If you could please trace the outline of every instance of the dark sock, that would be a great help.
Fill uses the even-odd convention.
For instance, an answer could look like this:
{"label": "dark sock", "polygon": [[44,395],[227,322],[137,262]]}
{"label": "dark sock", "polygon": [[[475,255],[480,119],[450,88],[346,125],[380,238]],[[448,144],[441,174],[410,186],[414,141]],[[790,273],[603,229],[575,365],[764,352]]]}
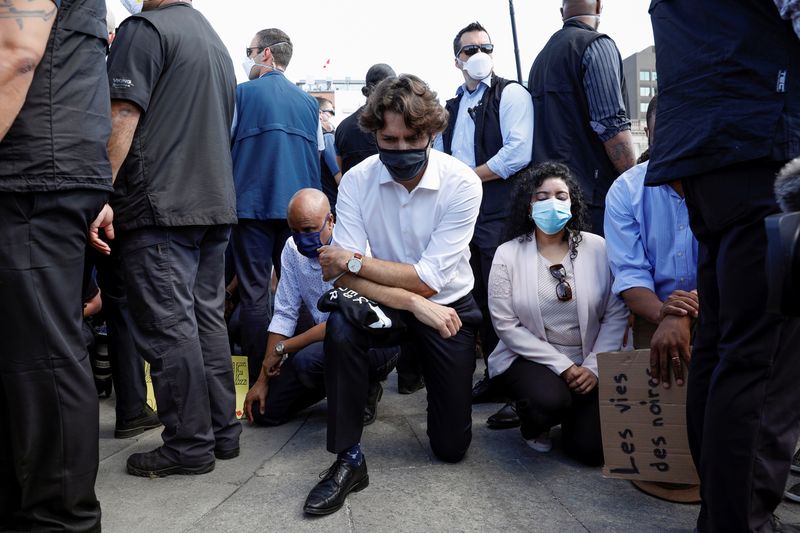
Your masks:
{"label": "dark sock", "polygon": [[338,454],[338,458],[343,460],[355,466],[359,466],[363,461],[363,454],[359,443],[350,448]]}

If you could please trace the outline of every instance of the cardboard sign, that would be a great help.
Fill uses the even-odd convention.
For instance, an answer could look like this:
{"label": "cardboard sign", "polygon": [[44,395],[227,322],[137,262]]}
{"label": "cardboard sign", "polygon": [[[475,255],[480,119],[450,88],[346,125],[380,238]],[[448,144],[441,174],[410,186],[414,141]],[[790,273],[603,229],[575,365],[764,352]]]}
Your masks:
{"label": "cardboard sign", "polygon": [[[233,355],[232,360],[234,381],[236,392],[236,415],[237,419],[243,419],[245,415],[243,408],[246,395],[249,389],[248,384],[248,361],[246,356]],[[155,412],[157,409],[150,373],[150,367],[149,363],[145,362],[145,378],[147,394],[147,403]]]}
{"label": "cardboard sign", "polygon": [[601,428],[605,462],[603,472],[606,477],[671,483],[698,484],[699,480],[689,450],[686,429],[686,379],[683,386],[672,385],[668,390],[661,385],[653,385],[650,376],[650,350],[637,350],[636,351],[605,353],[598,354]]}
{"label": "cardboard sign", "polygon": [[241,419],[245,418],[244,407],[244,401],[249,388],[249,380],[248,357],[239,355],[233,355],[232,358],[234,381],[236,392],[236,415],[237,419]]}

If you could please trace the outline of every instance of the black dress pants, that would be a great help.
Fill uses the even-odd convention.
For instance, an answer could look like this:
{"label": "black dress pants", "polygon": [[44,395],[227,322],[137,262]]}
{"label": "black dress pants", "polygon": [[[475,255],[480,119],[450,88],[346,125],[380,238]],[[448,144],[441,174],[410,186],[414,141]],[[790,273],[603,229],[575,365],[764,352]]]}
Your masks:
{"label": "black dress pants", "polygon": [[380,349],[408,343],[412,345],[418,357],[426,384],[428,405],[427,431],[433,453],[444,462],[458,462],[464,457],[471,441],[471,391],[475,362],[474,350],[475,330],[480,322],[480,312],[470,294],[449,305],[459,314],[463,326],[456,335],[447,339],[442,338],[437,331],[421,323],[410,312],[402,314],[408,329],[405,333],[368,331],[352,324],[338,311],[331,312],[328,320],[324,347],[325,355],[325,376],[328,404],[327,450],[333,453],[339,453],[360,442],[363,429],[363,416],[370,382],[375,380],[377,369],[382,368],[395,351]]}
{"label": "black dress pants", "polygon": [[699,242],[698,277],[700,312],[690,368],[687,396],[687,419],[690,447],[701,481],[702,506],[697,528],[701,533],[716,532],[772,531],[770,516],[781,500],[800,426],[800,319],[769,313],[766,309],[767,294],[765,217],[778,211],[773,192],[774,177],[782,164],[766,161],[753,161],[739,164],[683,180],[692,229]]}
{"label": "black dress pants", "polygon": [[598,466],[603,464],[598,387],[583,395],[572,392],[564,380],[544,365],[518,357],[506,371],[496,377],[497,382],[516,403],[517,412],[520,419],[522,437],[529,440],[561,423],[562,441],[565,453],[577,461],[592,466]]}
{"label": "black dress pants", "polygon": [[483,318],[479,327],[483,357],[486,367],[486,373],[488,376],[488,358],[499,341],[491,320],[488,304],[488,280],[493,258],[497,247],[481,247],[473,243],[470,246],[470,263],[475,281],[472,294]]}
{"label": "black dress pants", "polygon": [[0,300],[3,310],[0,316],[0,337],[4,341],[0,353],[0,526],[30,528],[36,531],[94,531],[100,528],[100,506],[93,489],[98,468],[99,414],[97,394],[82,332],[82,312],[81,289],[89,223],[96,217],[109,194],[100,191],[77,190],[45,193],[0,193]]}

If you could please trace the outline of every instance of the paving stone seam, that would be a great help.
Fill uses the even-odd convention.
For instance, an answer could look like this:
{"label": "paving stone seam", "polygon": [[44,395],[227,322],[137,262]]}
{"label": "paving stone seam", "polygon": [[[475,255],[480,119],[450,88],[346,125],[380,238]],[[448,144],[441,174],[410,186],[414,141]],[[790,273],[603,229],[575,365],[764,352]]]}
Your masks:
{"label": "paving stone seam", "polygon": [[592,532],[550,488],[547,484],[543,483],[536,474],[534,470],[530,469],[527,464],[516,458],[515,462],[524,470],[529,473],[535,483],[541,486],[559,506],[563,508],[565,512],[587,532]]}
{"label": "paving stone seam", "polygon": [[214,506],[191,523],[189,527],[183,530],[184,533],[193,533],[198,531],[198,523],[202,522],[207,517],[213,513],[240,491],[249,481],[257,477],[257,472],[261,469],[273,458],[281,452],[306,424],[309,416],[305,416],[297,428],[275,452],[268,457],[255,468],[251,475],[245,479],[227,496]]}

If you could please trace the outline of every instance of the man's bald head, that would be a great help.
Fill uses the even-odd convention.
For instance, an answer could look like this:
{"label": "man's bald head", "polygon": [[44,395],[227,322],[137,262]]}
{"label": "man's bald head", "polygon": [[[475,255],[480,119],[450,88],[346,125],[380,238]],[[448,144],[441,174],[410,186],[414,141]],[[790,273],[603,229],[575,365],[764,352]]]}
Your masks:
{"label": "man's bald head", "polygon": [[562,16],[562,20],[573,19],[579,20],[595,28],[599,25],[599,16],[602,10],[602,0],[563,0],[561,10]]}
{"label": "man's bald head", "polygon": [[310,188],[306,188],[300,190],[292,196],[289,202],[287,219],[290,227],[293,231],[300,232],[307,231],[310,227],[312,231],[318,231],[320,227],[331,210],[329,201],[326,195],[318,189]]}

